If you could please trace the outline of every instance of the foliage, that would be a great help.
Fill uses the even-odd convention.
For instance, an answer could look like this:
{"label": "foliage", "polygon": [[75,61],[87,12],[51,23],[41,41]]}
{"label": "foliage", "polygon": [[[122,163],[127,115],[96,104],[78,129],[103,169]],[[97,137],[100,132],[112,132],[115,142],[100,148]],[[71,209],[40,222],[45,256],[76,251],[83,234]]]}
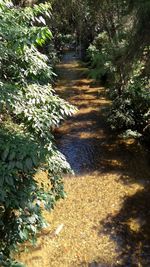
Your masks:
{"label": "foliage", "polygon": [[113,129],[119,129],[123,130],[128,129],[137,130],[142,133],[148,122],[150,118],[149,110],[150,104],[150,92],[146,89],[147,81],[141,80],[142,81],[136,80],[135,79],[134,83],[130,83],[126,89],[122,94],[121,97],[117,95],[114,99],[111,110],[110,115],[109,122],[110,122]]}
{"label": "foliage", "polygon": [[[39,47],[46,43],[52,36],[50,31],[45,24],[44,14],[50,15],[50,4],[44,4],[34,5],[34,8],[29,7],[23,8],[19,7],[15,8],[11,2],[7,1],[1,1],[0,6],[0,66],[1,70],[0,79],[0,122],[1,126],[0,135],[0,219],[0,261],[2,266],[22,266],[17,263],[13,262],[9,259],[11,250],[17,249],[17,244],[21,243],[28,240],[35,242],[37,232],[46,225],[42,213],[43,205],[46,209],[51,210],[57,200],[65,195],[62,180],[62,173],[70,171],[70,167],[65,158],[57,149],[54,143],[54,138],[52,133],[52,129],[57,126],[69,115],[75,112],[75,108],[56,95],[50,84],[52,80],[53,74],[51,64],[48,57],[40,52]],[[47,185],[40,184],[35,178],[35,174],[41,169],[47,172]]]}
{"label": "foliage", "polygon": [[76,35],[72,34],[73,35],[69,34],[57,33],[59,34],[55,34],[54,43],[57,50],[57,54],[58,53],[61,55],[62,54],[64,49],[66,48],[70,48],[74,47],[75,41],[75,36]]}
{"label": "foliage", "polygon": [[[149,41],[148,32],[150,24],[150,5],[149,0],[124,0],[101,0],[101,5],[98,0],[67,1],[49,0],[49,4],[44,1],[23,1],[14,0],[15,6],[9,0],[0,0],[0,118],[1,127],[0,132],[0,170],[1,174],[0,185],[0,258],[3,266],[18,266],[9,259],[12,248],[16,250],[16,245],[27,240],[35,241],[37,231],[45,225],[41,212],[41,208],[52,209],[57,199],[64,196],[64,192],[62,180],[62,172],[68,172],[70,168],[64,157],[56,148],[53,135],[53,129],[59,125],[65,118],[75,112],[75,108],[57,96],[51,86],[54,75],[52,67],[56,60],[56,49],[60,50],[64,43],[71,42],[76,38],[76,45],[85,48],[89,47],[87,51],[92,77],[102,81],[107,79],[111,82],[110,93],[112,101],[112,106],[109,117],[109,121],[113,129],[126,130],[130,129],[129,133],[138,132],[150,139],[150,102],[149,79]],[[46,187],[35,180],[35,175],[39,169],[46,171],[48,179]]]}
{"label": "foliage", "polygon": [[112,53],[113,47],[114,46],[110,46],[109,43],[107,32],[102,32],[96,37],[93,43],[93,44],[90,45],[87,51],[90,65],[90,74],[92,78],[99,80],[103,79],[104,76],[109,76],[110,73],[115,71],[115,66],[113,66],[113,60],[114,54]]}
{"label": "foliage", "polygon": [[99,5],[99,1],[87,0],[60,0],[62,1],[56,0],[50,0],[51,4],[52,2],[52,7],[54,16],[52,16],[51,21],[51,27],[56,45],[58,45],[60,38],[64,39],[63,36],[70,34],[76,38],[76,44],[77,46],[81,45],[85,50],[89,45],[90,43],[93,39],[93,34],[95,33],[96,21],[96,17],[95,13],[97,8]]}
{"label": "foliage", "polygon": [[[121,95],[118,95],[117,91],[113,91],[112,98],[113,101],[109,121],[113,129],[129,129],[140,132],[143,135],[147,134],[145,130],[149,128],[150,114],[150,99],[149,80],[148,76],[142,74],[145,70],[145,61],[138,60],[134,66],[134,68],[131,77]],[[145,47],[144,52],[144,59],[147,54],[149,49]]]}
{"label": "foliage", "polygon": [[112,101],[112,108],[111,108],[108,121],[110,122],[112,128],[122,130],[130,129],[135,131],[139,131],[142,135],[150,138],[149,112],[150,102],[150,93],[148,88],[149,84],[149,39],[147,33],[148,33],[150,13],[150,8],[149,1],[121,1],[117,0],[113,1],[112,0],[108,1],[103,0],[99,9],[99,19],[97,22],[98,25],[101,21],[101,29],[99,29],[100,33],[96,34],[94,40],[87,50],[90,69],[90,75],[94,78],[102,82],[107,80],[109,82],[110,94]]}

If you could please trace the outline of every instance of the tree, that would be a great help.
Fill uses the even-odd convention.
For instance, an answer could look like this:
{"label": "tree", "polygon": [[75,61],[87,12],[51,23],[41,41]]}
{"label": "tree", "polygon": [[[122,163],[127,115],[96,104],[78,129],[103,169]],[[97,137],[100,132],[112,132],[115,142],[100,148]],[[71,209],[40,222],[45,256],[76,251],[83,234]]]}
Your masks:
{"label": "tree", "polygon": [[149,132],[150,126],[149,122],[150,114],[149,109],[150,105],[149,82],[149,45],[150,41],[148,32],[150,24],[150,2],[146,0],[140,1],[128,0],[124,1],[116,0],[102,0],[100,5],[97,8],[97,27],[98,31],[94,40],[88,49],[88,53],[90,64],[92,77],[93,77],[102,81],[109,81],[110,93],[112,100],[112,107],[109,116],[109,121],[113,129],[125,130],[129,129],[140,132],[140,136]]}
{"label": "tree", "polygon": [[[54,143],[54,138],[52,133],[52,129],[58,126],[61,121],[76,110],[75,108],[56,95],[50,84],[53,76],[52,67],[47,56],[39,51],[38,47],[43,46],[48,39],[50,43],[52,35],[46,24],[43,14],[49,17],[51,8],[49,4],[40,4],[33,7],[16,7],[9,1],[1,1],[0,6],[0,64],[1,68],[0,81],[0,122],[1,126],[0,135],[0,238],[0,261],[2,266],[11,266],[10,253],[12,249],[16,249],[17,244],[28,240],[35,241],[37,231],[46,224],[42,215],[42,206],[49,210],[53,208],[55,203],[59,198],[64,197],[64,192],[62,180],[62,173],[70,171],[70,168],[64,157],[57,149]],[[36,180],[35,175],[39,168],[47,172],[47,181],[43,184]],[[35,22],[39,23],[37,27]]]}

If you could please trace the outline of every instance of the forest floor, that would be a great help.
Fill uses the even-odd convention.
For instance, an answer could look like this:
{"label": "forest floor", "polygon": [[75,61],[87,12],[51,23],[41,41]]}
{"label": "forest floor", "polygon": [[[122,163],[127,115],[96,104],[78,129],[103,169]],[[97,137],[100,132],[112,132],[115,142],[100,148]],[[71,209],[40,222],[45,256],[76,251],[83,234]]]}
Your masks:
{"label": "forest floor", "polygon": [[[59,95],[71,103],[77,106],[79,110],[73,117],[64,122],[57,132],[56,135],[57,144],[60,150],[67,158],[76,175],[64,177],[65,190],[67,193],[67,198],[58,202],[54,210],[50,213],[45,214],[47,220],[50,226],[39,234],[38,241],[35,247],[29,247],[29,251],[20,253],[19,259],[29,267],[68,267],[87,266],[92,267],[99,266],[114,266],[150,266],[150,167],[148,154],[141,146],[138,142],[132,139],[123,139],[112,133],[107,124],[108,109],[110,105],[110,101],[106,98],[106,89],[98,85],[92,80],[87,77],[87,69],[81,65],[78,61],[70,54],[65,56],[63,61],[58,67],[59,79],[56,86],[56,90]],[[44,179],[44,174],[40,173],[38,179]]]}

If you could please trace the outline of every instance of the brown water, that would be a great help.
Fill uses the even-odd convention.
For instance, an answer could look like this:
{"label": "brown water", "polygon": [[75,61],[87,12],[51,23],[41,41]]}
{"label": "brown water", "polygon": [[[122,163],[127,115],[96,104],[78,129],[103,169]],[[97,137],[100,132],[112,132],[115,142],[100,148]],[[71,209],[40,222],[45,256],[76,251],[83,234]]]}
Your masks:
{"label": "brown water", "polygon": [[[102,160],[101,156],[101,151],[102,147],[106,142],[106,135],[107,127],[105,122],[106,118],[102,116],[104,111],[110,103],[105,97],[105,88],[96,86],[94,80],[87,79],[87,68],[81,67],[77,61],[72,59],[72,53],[65,55],[63,63],[58,66],[58,73],[61,78],[58,82],[56,89],[58,94],[73,104],[78,107],[79,111],[73,118],[69,119],[60,127],[56,136],[58,146],[63,154],[65,155],[69,162],[72,168],[76,174],[87,173],[99,169],[99,168],[104,169],[104,164],[99,165],[99,160]],[[97,160],[98,158],[98,166],[96,166]]]}
{"label": "brown water", "polygon": [[[56,86],[56,90],[58,94],[73,104],[77,106],[79,110],[75,116],[65,121],[56,133],[56,138],[58,147],[67,158],[75,173],[74,177],[68,177],[64,178],[65,189],[68,195],[67,199],[59,201],[53,212],[45,214],[50,226],[47,230],[43,231],[39,236],[37,246],[30,249],[28,253],[22,252],[18,258],[31,267],[49,267],[104,266],[150,266],[150,182],[149,184],[150,169],[148,155],[138,143],[131,139],[123,140],[110,131],[106,121],[107,117],[107,112],[110,102],[106,97],[106,88],[97,85],[93,80],[87,78],[87,69],[77,62],[72,53],[67,53],[64,57],[63,61],[58,67],[58,73],[60,78]],[[38,179],[46,179],[41,172]],[[61,229],[58,235],[54,235],[56,230]]]}

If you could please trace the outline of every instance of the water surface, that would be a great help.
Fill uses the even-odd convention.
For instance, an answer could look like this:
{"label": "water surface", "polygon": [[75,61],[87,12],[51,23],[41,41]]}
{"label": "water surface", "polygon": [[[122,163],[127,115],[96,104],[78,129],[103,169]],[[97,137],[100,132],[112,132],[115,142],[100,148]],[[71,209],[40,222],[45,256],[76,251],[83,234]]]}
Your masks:
{"label": "water surface", "polygon": [[[41,232],[36,247],[30,249],[28,253],[21,253],[18,258],[31,267],[70,267],[85,266],[94,267],[98,266],[109,267],[125,266],[150,267],[150,184],[149,182],[150,170],[148,154],[144,150],[134,139],[122,140],[116,134],[111,132],[107,124],[108,110],[111,102],[107,99],[106,88],[99,85],[93,80],[88,78],[87,72],[87,68],[83,67],[76,59],[73,53],[67,53],[58,68],[59,79],[56,85],[56,90],[59,95],[71,103],[77,106],[79,111],[71,118],[67,119],[56,132],[56,141],[60,150],[66,157],[75,173],[75,177],[69,176],[64,178],[65,189],[68,195],[67,199],[59,201],[53,212],[45,214],[50,226],[47,230]],[[63,225],[62,229],[58,236],[54,236],[55,230]],[[44,179],[42,172],[38,179]]]}

